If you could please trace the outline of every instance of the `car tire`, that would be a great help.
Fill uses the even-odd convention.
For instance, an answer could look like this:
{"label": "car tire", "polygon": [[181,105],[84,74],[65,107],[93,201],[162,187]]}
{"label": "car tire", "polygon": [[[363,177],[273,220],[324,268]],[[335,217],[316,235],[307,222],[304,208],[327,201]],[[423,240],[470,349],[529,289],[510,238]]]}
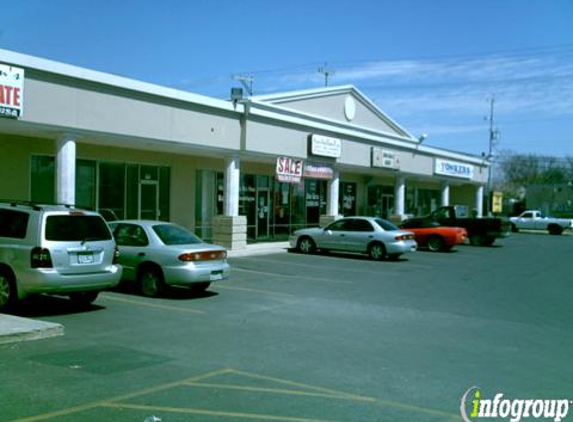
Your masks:
{"label": "car tire", "polygon": [[14,278],[10,271],[4,270],[0,270],[0,311],[8,309],[15,301],[17,296],[16,291],[15,285]]}
{"label": "car tire", "polygon": [[469,236],[469,241],[471,245],[476,246],[485,246],[486,242],[486,236],[482,234],[473,234]]}
{"label": "car tire", "polygon": [[511,223],[511,230],[514,234],[515,233],[519,232],[519,230],[515,224],[513,223]]}
{"label": "car tire", "polygon": [[140,288],[143,295],[149,297],[156,297],[160,295],[163,291],[165,286],[163,275],[160,269],[152,266],[148,266],[140,271],[138,278]]}
{"label": "car tire", "polygon": [[561,235],[563,231],[563,229],[561,226],[554,224],[548,226],[548,230],[549,234],[554,235]]}
{"label": "car tire", "polygon": [[97,298],[99,294],[99,291],[88,291],[84,292],[80,292],[72,293],[69,296],[70,300],[75,304],[79,306],[87,306],[93,303]]}
{"label": "car tire", "polygon": [[368,254],[371,259],[376,261],[380,261],[385,259],[386,257],[386,249],[384,245],[380,242],[374,242],[369,245],[368,250]]}
{"label": "car tire", "polygon": [[311,254],[315,252],[316,250],[316,245],[314,241],[310,237],[306,236],[299,238],[297,245],[297,249],[302,253],[307,254]]}
{"label": "car tire", "polygon": [[440,252],[445,250],[445,243],[444,239],[440,236],[434,235],[436,236],[431,236],[427,241],[427,246],[430,251],[435,252]]}

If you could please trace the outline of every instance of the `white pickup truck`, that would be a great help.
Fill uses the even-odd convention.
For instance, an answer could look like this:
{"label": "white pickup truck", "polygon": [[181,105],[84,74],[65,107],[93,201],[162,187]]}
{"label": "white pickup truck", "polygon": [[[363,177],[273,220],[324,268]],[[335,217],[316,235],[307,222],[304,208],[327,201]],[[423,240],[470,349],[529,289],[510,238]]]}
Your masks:
{"label": "white pickup truck", "polygon": [[546,230],[551,234],[556,235],[560,235],[564,230],[572,227],[572,220],[548,217],[544,216],[539,210],[530,210],[522,212],[522,214],[516,217],[510,217],[511,228],[514,233],[521,229],[528,230]]}

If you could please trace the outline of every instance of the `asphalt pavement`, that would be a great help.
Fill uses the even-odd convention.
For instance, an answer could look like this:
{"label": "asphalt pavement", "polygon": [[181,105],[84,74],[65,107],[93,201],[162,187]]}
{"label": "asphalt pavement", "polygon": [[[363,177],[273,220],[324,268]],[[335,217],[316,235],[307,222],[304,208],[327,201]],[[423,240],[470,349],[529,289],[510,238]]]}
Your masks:
{"label": "asphalt pavement", "polygon": [[171,291],[159,299],[145,298],[127,289],[103,293],[89,310],[77,310],[65,299],[44,297],[24,303],[15,315],[65,325],[66,335],[39,341],[0,345],[0,410],[0,421],[141,421],[154,415],[165,422],[184,421],[366,422],[459,421],[462,394],[477,385],[486,399],[501,393],[509,399],[572,399],[570,353],[573,348],[570,267],[573,237],[518,233],[488,248],[462,246],[449,253],[416,252],[396,262],[375,262],[361,256],[341,254],[302,255],[281,250],[273,254],[229,257],[233,276],[227,281],[214,284],[205,294],[197,295],[184,290]]}

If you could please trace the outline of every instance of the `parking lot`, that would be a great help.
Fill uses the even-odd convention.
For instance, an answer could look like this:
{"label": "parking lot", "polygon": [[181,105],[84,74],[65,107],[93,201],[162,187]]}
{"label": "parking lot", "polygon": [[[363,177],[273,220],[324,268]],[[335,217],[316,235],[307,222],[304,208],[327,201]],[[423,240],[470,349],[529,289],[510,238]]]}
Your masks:
{"label": "parking lot", "polygon": [[415,252],[396,262],[375,262],[354,254],[310,255],[286,253],[230,259],[232,277],[198,296],[185,290],[169,291],[164,297],[153,299],[140,296],[127,287],[103,294],[88,310],[77,309],[64,299],[44,297],[24,301],[14,314],[61,323],[67,332],[64,337],[0,346],[0,421],[142,421],[153,414],[165,422],[250,420],[296,422],[459,421],[461,395],[475,385],[488,397],[500,392],[511,398],[573,398],[570,358],[573,349],[571,260],[573,237],[518,233],[487,248],[461,246],[448,253]]}

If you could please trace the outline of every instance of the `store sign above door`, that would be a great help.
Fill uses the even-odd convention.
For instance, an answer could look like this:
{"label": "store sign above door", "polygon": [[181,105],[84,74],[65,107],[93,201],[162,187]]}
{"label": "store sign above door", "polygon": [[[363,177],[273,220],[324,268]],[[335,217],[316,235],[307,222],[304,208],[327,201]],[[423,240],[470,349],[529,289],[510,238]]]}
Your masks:
{"label": "store sign above door", "polygon": [[320,156],[334,158],[340,158],[341,156],[342,143],[340,139],[333,138],[314,134],[310,136],[311,148],[311,154],[316,156]]}
{"label": "store sign above door", "polygon": [[396,169],[400,169],[400,162],[397,156],[396,152],[376,147],[372,147],[372,151],[371,162],[372,167],[383,168]]}
{"label": "store sign above door", "polygon": [[303,173],[303,178],[321,179],[330,180],[334,177],[334,172],[333,167],[327,164],[323,163],[315,163],[306,161],[304,164]]}
{"label": "store sign above door", "polygon": [[439,159],[435,159],[435,168],[434,170],[435,174],[453,177],[472,179],[474,174],[474,166],[458,162],[451,161]]}
{"label": "store sign above door", "polygon": [[276,170],[276,177],[279,182],[292,183],[296,183],[300,182],[303,174],[303,160],[287,157],[277,157]]}
{"label": "store sign above door", "polygon": [[14,67],[3,64],[0,64],[0,117],[8,117],[17,118],[21,116],[23,112],[24,73],[24,69]]}

